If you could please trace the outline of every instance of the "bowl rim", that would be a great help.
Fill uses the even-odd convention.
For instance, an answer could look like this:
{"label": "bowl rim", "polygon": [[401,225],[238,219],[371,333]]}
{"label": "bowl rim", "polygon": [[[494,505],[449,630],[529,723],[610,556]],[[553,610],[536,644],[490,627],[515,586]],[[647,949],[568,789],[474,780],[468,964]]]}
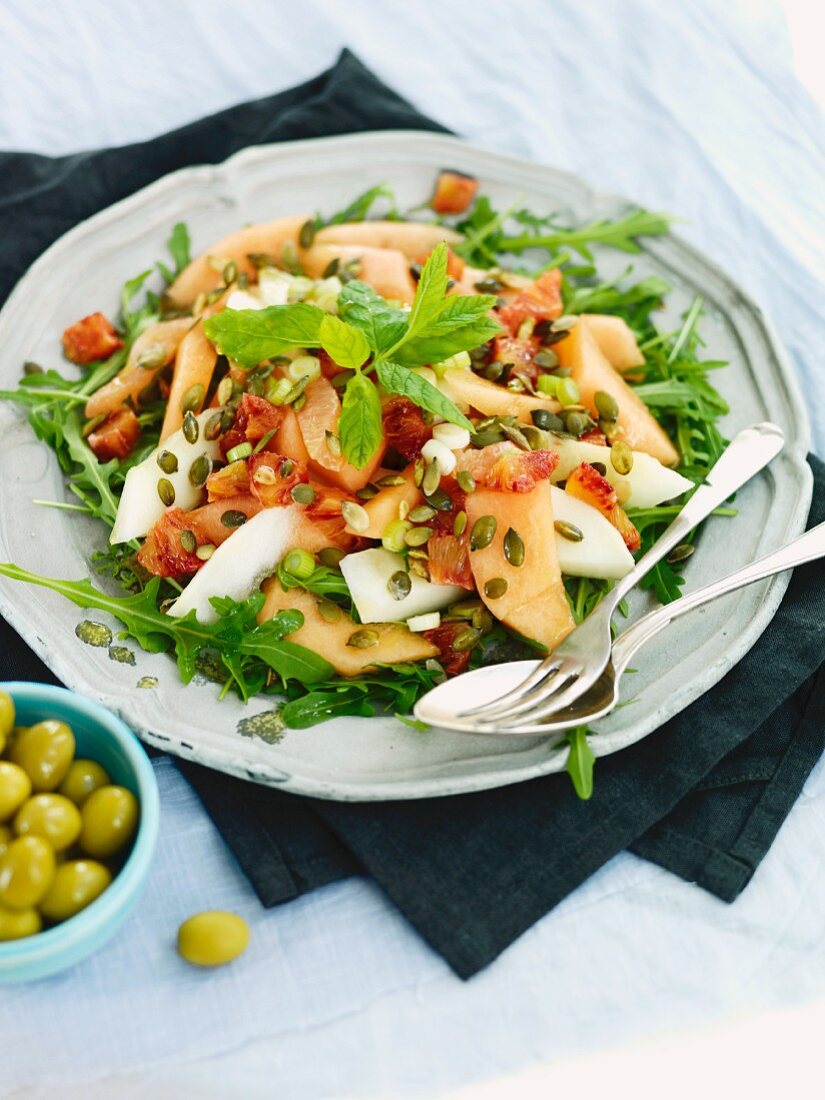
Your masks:
{"label": "bowl rim", "polygon": [[59,699],[64,707],[91,720],[96,726],[114,739],[122,749],[133,772],[140,802],[139,825],[131,851],[125,863],[106,890],[86,908],[64,922],[37,934],[0,944],[0,979],[3,975],[4,963],[34,963],[73,950],[103,928],[129,905],[148,872],[158,834],[160,807],[158,785],[150,759],[137,737],[122,719],[94,700],[64,687],[30,681],[0,681],[0,690],[8,693],[15,701],[25,695],[27,704],[47,707],[50,701]]}

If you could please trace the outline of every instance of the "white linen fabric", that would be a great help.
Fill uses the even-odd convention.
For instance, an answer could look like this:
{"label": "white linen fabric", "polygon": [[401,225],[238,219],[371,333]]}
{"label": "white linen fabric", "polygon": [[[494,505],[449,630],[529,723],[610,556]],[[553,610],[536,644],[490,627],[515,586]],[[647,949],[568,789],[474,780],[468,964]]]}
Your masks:
{"label": "white linen fabric", "polygon": [[[618,857],[530,931],[485,972],[466,984],[455,978],[373,885],[359,879],[337,884],[276,910],[264,911],[190,789],[168,760],[159,760],[163,829],[148,887],[129,923],[109,946],[65,975],[24,987],[0,987],[0,1096],[26,1085],[45,1095],[60,1081],[62,1096],[330,1097],[435,1092],[547,1059],[755,1006],[787,1003],[825,993],[825,768],[818,766],[749,889],[732,907],[628,854]],[[462,0],[284,2],[192,0],[113,5],[110,0],[5,0],[0,9],[0,146],[54,153],[145,138],[222,107],[289,86],[326,68],[345,44],[416,105],[472,141],[582,173],[597,186],[685,217],[680,231],[738,279],[771,315],[807,390],[819,454],[825,453],[825,387],[821,386],[825,148],[822,117],[794,76],[777,10],[768,2],[742,4],[515,0],[503,7]],[[180,920],[201,908],[232,908],[250,920],[253,941],[244,958],[225,970],[204,973],[186,966],[173,950]]]}

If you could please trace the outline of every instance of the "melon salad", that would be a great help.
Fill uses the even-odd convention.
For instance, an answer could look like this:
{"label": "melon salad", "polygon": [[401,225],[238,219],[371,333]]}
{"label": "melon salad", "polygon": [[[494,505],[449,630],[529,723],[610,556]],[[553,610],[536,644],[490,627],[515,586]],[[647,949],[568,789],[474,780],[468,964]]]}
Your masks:
{"label": "melon salad", "polygon": [[256,638],[268,623],[290,624],[278,644],[313,654],[324,674],[302,679],[270,654],[264,676],[249,677],[255,691],[286,691],[293,700],[321,679],[330,697],[345,680],[364,684],[356,713],[369,713],[369,685],[412,677],[418,690],[489,660],[553,649],[634,561],[651,517],[673,514],[696,482],[673,434],[672,409],[645,403],[646,354],[637,337],[650,326],[650,300],[634,331],[626,311],[599,312],[565,270],[569,257],[534,273],[477,242],[485,206],[471,177],[443,171],[431,201],[437,220],[366,219],[366,203],[330,220],[304,213],[246,227],[213,243],[194,259],[180,253],[186,230],[176,226],[177,262],[162,296],[154,295],[117,328],[98,312],[82,319],[62,335],[66,357],[101,374],[84,392],[80,436],[113,490],[109,557],[127,588],[151,592],[175,645],[175,621],[213,627],[219,651],[226,608],[252,607],[244,626]]}

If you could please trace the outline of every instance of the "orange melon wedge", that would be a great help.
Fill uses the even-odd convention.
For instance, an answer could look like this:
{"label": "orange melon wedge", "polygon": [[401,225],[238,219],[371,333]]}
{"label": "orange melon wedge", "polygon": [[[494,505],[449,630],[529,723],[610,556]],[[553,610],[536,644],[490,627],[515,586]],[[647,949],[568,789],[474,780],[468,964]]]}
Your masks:
{"label": "orange melon wedge", "polygon": [[296,414],[308,456],[308,463],[310,471],[342,489],[352,493],[362,488],[369,482],[380,465],[385,447],[381,445],[365,467],[358,469],[347,461],[343,455],[333,453],[328,444],[328,432],[337,438],[341,411],[341,406],[335,389],[326,378],[320,377],[305,389],[306,402]]}
{"label": "orange melon wedge", "polygon": [[610,315],[592,314],[583,314],[582,316],[600,349],[613,368],[622,373],[644,365],[645,359],[640,350],[635,336],[623,318]]}
{"label": "orange melon wedge", "polygon": [[485,416],[515,416],[521,423],[532,424],[531,411],[538,409],[545,409],[555,413],[561,406],[552,398],[540,398],[525,394],[514,393],[499,385],[476,374],[471,369],[449,369],[444,372],[443,382],[450,397],[475,409]]}
{"label": "orange melon wedge", "polygon": [[362,247],[399,250],[408,260],[414,260],[428,253],[441,241],[451,244],[459,243],[463,238],[461,234],[445,226],[411,222],[370,220],[356,223],[343,223],[326,227],[318,231],[315,238],[315,244],[355,245]]}

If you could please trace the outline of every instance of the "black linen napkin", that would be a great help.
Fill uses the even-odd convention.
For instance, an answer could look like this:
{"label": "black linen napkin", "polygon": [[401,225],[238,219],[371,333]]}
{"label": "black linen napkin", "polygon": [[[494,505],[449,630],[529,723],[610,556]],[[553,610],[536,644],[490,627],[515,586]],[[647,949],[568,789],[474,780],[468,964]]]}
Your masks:
{"label": "black linen napkin", "polygon": [[[266,907],[354,873],[369,873],[428,941],[463,978],[473,975],[617,852],[628,848],[730,901],[747,885],[825,746],[825,621],[821,564],[798,569],[774,622],[747,657],[715,688],[649,738],[625,752],[598,762],[593,800],[580,804],[563,774],[476,795],[381,804],[341,804],[305,799],[243,782],[179,761]],[[76,222],[167,172],[189,164],[220,161],[244,146],[271,141],[382,128],[443,129],[391,92],[346,51],[332,69],[294,90],[228,110],[146,143],[60,158],[0,152],[0,300],[43,248]],[[0,677],[56,681],[50,672],[4,622],[0,621]],[[812,458],[816,484],[811,523],[825,520],[825,466]]]}

